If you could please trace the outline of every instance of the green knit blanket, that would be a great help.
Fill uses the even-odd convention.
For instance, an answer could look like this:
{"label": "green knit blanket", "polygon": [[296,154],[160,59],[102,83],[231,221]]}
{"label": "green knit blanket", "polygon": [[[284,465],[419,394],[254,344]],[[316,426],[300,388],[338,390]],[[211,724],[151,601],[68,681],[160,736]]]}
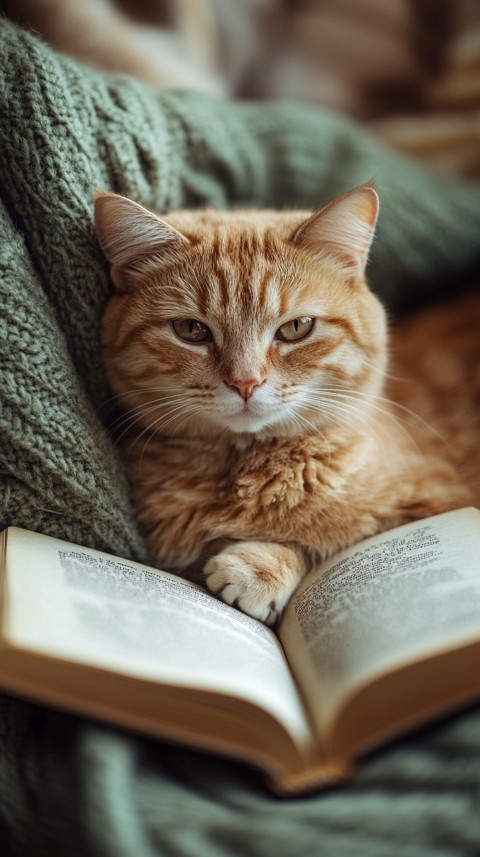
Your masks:
{"label": "green knit blanket", "polygon": [[[187,206],[317,206],[348,187],[376,177],[383,208],[370,269],[371,283],[393,311],[457,285],[479,267],[480,188],[440,178],[381,146],[349,121],[331,113],[283,103],[255,105],[217,101],[199,95],[159,93],[129,78],[92,72],[48,49],[34,36],[0,20],[0,526],[14,524],[137,559],[145,555],[135,526],[121,465],[103,427],[102,417],[110,395],[99,359],[98,322],[110,289],[107,271],[92,228],[92,192],[99,187],[123,193],[160,212]],[[366,763],[351,785],[337,792],[281,803],[268,795],[258,775],[235,764],[167,746],[4,696],[0,696],[0,851],[5,857],[203,855],[387,857],[474,855],[480,843],[480,717],[474,711],[383,752]]]}

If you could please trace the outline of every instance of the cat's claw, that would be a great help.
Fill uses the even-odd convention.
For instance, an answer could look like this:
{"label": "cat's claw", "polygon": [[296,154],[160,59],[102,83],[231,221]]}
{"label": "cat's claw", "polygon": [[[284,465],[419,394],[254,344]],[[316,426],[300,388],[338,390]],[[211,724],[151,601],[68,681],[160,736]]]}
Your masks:
{"label": "cat's claw", "polygon": [[204,576],[206,584],[211,592],[219,596],[222,600],[270,626],[274,626],[281,616],[286,605],[300,578],[299,560],[297,556],[290,548],[280,545],[258,542],[241,542],[230,546],[208,560],[204,568]]}

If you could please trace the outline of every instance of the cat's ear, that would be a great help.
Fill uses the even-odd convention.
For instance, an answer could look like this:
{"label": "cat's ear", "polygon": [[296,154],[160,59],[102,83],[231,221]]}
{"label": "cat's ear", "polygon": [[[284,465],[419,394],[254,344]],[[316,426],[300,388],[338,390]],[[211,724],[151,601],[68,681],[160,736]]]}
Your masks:
{"label": "cat's ear", "polygon": [[173,227],[137,203],[125,197],[110,192],[96,192],[94,199],[94,215],[96,232],[102,248],[111,266],[111,276],[117,290],[126,291],[140,271],[144,270],[146,259],[153,259],[159,264],[176,259],[191,242]]}
{"label": "cat's ear", "polygon": [[336,259],[352,276],[362,276],[365,270],[369,251],[373,238],[379,207],[378,195],[372,186],[364,185],[349,191],[337,198],[315,213],[297,229],[292,239],[294,244],[315,255],[322,256],[329,255]]}

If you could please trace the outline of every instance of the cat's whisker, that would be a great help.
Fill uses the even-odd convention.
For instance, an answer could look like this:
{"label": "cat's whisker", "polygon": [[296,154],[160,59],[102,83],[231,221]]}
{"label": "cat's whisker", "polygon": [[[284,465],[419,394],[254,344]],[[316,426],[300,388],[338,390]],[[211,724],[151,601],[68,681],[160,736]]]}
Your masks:
{"label": "cat's whisker", "polygon": [[287,420],[291,419],[299,422],[301,426],[305,426],[310,429],[312,429],[314,433],[318,433],[324,440],[325,437],[317,426],[305,417],[305,415],[301,414],[296,411],[295,413],[286,418]]}
{"label": "cat's whisker", "polygon": [[[328,386],[324,388],[325,392],[335,394],[337,390],[341,390],[344,396],[354,397],[368,399],[374,399],[378,402],[384,403],[394,408],[397,408],[420,424],[428,431],[437,436],[438,439],[445,442],[443,437],[436,428],[428,423],[419,415],[408,407],[388,398],[359,390],[346,390],[344,388]],[[408,422],[397,415],[392,414],[390,410],[378,408],[376,409],[382,410],[385,415],[393,416],[398,422]]]}
{"label": "cat's whisker", "polygon": [[412,379],[405,377],[397,376],[389,372],[385,368],[378,366],[367,358],[364,354],[362,358],[364,364],[370,368],[378,372],[379,375],[383,378],[400,382],[408,382]]}
{"label": "cat's whisker", "polygon": [[[113,439],[114,446],[119,445],[126,433],[142,419],[143,413],[129,413],[116,421],[109,429],[114,430],[114,441]],[[123,430],[118,435],[118,433],[123,426]]]}
{"label": "cat's whisker", "polygon": [[[163,404],[161,400],[157,400],[143,405],[138,405],[126,412],[121,414],[114,420],[110,423],[108,427],[113,433],[118,432],[121,427],[125,425],[128,430],[128,425],[134,425],[139,422],[150,413],[159,409]],[[180,397],[176,401],[183,401]],[[172,402],[167,404],[173,404]]]}
{"label": "cat's whisker", "polygon": [[[133,441],[128,448],[128,453],[130,453],[137,442],[144,436],[146,432],[151,432],[151,434],[147,439],[142,452],[141,460],[143,460],[144,455],[149,442],[160,434],[160,432],[178,416],[178,413],[183,411],[187,413],[195,412],[197,409],[190,403],[183,402],[168,412],[159,417],[143,429],[143,430]],[[157,428],[155,427],[159,424]]]}
{"label": "cat's whisker", "polygon": [[292,415],[292,419],[300,424],[300,429],[305,425],[309,428],[313,429],[313,433],[320,436],[327,447],[327,467],[329,464],[331,459],[332,449],[331,445],[328,441],[324,434],[316,425],[312,423],[304,417],[304,415],[296,413],[295,415]]}
{"label": "cat's whisker", "polygon": [[162,428],[170,423],[174,420],[177,413],[185,411],[198,412],[198,408],[194,403],[183,400],[176,403],[172,403],[168,410],[160,416],[152,423],[147,427],[152,430],[157,423],[161,422]]}
{"label": "cat's whisker", "polygon": [[121,400],[123,398],[127,398],[133,395],[143,395],[147,393],[153,393],[162,394],[162,398],[169,398],[164,394],[167,393],[173,396],[179,395],[188,396],[197,395],[206,391],[204,390],[198,390],[197,388],[182,386],[166,386],[162,387],[142,387],[130,389],[110,397],[100,404],[100,409],[115,401]]}
{"label": "cat's whisker", "polygon": [[175,431],[179,431],[186,420],[190,417],[192,413],[194,414],[198,413],[198,409],[191,403],[184,405],[183,416],[181,407],[176,409],[177,412],[167,420],[163,422],[157,421],[161,424],[156,428],[154,428],[151,436],[147,439],[142,452],[141,461],[142,461],[148,446],[150,442],[157,439],[168,425],[172,423],[174,420],[178,422]]}
{"label": "cat's whisker", "polygon": [[[351,403],[340,400],[330,401],[323,397],[314,397],[307,396],[307,406],[312,410],[323,415],[327,414],[331,417],[336,417],[339,424],[344,426],[358,435],[358,426],[359,422],[370,434],[377,434],[381,429],[380,425],[368,417],[366,413]],[[342,419],[340,422],[340,415],[342,415]]]}
{"label": "cat's whisker", "polygon": [[369,410],[374,410],[392,419],[399,421],[405,421],[383,406],[382,402],[382,398],[372,394],[364,394],[360,391],[354,391],[348,390],[342,387],[335,388],[329,387],[325,387],[318,390],[312,390],[309,394],[313,397],[323,401],[327,399],[338,401],[345,403],[354,401],[355,403],[364,404],[365,408]]}
{"label": "cat's whisker", "polygon": [[[115,425],[124,416],[131,413],[139,412],[150,407],[155,407],[165,402],[165,398],[157,398],[155,399],[148,400],[132,407],[127,411],[119,415],[110,425],[110,427]],[[177,396],[174,398],[180,401],[185,398],[182,396]],[[171,397],[168,397],[166,401],[170,401]]]}
{"label": "cat's whisker", "polygon": [[[118,445],[130,428],[145,418],[151,412],[157,410],[161,407],[165,408],[165,404],[170,409],[175,405],[181,407],[186,404],[184,395],[183,396],[171,397],[170,401],[166,402],[162,399],[156,400],[152,400],[151,406],[140,406],[131,409],[129,413],[120,417],[112,423],[112,428],[117,422],[117,432],[121,426],[125,425],[124,430],[115,439],[114,446]],[[150,423],[144,429],[141,436],[150,429],[152,424]],[[163,416],[168,416],[169,411]]]}
{"label": "cat's whisker", "polygon": [[[191,414],[197,414],[199,411],[192,406],[185,409],[184,415],[176,415],[177,424],[173,432],[178,433]],[[154,431],[154,435],[155,439],[165,427],[164,424]]]}
{"label": "cat's whisker", "polygon": [[358,427],[359,421],[370,432],[375,431],[377,427],[372,426],[371,422],[366,420],[364,415],[356,412],[354,408],[343,407],[338,403],[331,403],[324,402],[320,403],[310,403],[309,410],[313,411],[324,416],[328,415],[329,417],[334,419],[338,424],[344,426],[350,431],[358,434]]}
{"label": "cat's whisker", "polygon": [[[149,444],[157,441],[159,437],[162,437],[162,433],[166,426],[171,421],[167,421],[167,423],[162,423],[157,427],[153,428],[152,433],[145,441],[140,458],[140,463],[142,463]],[[177,431],[180,429],[183,424],[194,412],[191,408],[186,408],[183,420],[182,415],[177,414],[174,418],[178,420]]]}
{"label": "cat's whisker", "polygon": [[137,387],[132,389],[126,390],[107,398],[100,404],[99,408],[101,409],[114,402],[130,396],[148,393],[162,393],[166,391],[174,393],[175,391],[182,392],[186,391],[184,386],[173,387],[171,386],[160,387],[156,386],[157,387]]}
{"label": "cat's whisker", "polygon": [[[370,419],[366,422],[367,416],[366,411],[358,406],[363,400],[354,396],[335,394],[329,394],[325,392],[325,394],[319,395],[317,400],[323,408],[327,401],[327,397],[334,399],[329,403],[338,405],[343,404],[344,408],[348,408],[349,412],[354,415],[356,421],[362,421],[369,431],[377,434],[382,431],[384,435],[387,431],[387,425],[377,421]],[[368,409],[377,412],[388,419],[387,420],[394,423],[397,428],[407,439],[411,445],[418,449],[418,445],[401,418],[384,408],[368,401]]]}
{"label": "cat's whisker", "polygon": [[315,391],[311,396],[311,400],[319,402],[323,404],[327,402],[331,404],[341,404],[349,408],[354,409],[357,414],[362,414],[366,418],[369,413],[373,410],[395,421],[400,419],[384,408],[369,401],[366,407],[360,407],[365,403],[360,399],[352,396],[333,393],[325,390],[319,393]]}
{"label": "cat's whisker", "polygon": [[362,398],[345,394],[335,393],[326,389],[320,392],[315,391],[312,395],[313,400],[319,402],[323,405],[328,401],[332,405],[342,405],[354,413],[356,418],[362,416],[365,422],[371,423],[373,421],[369,417],[369,412],[374,411],[382,415],[395,422],[402,431],[407,431],[401,424],[402,420],[380,405],[375,404],[371,400],[365,403],[367,407],[360,407],[365,402]]}
{"label": "cat's whisker", "polygon": [[[109,427],[111,431],[118,431],[122,426],[126,426],[123,433],[116,439],[117,444],[129,428],[139,422],[151,412],[156,410],[163,404],[161,400],[153,401],[148,405],[139,406],[132,408],[125,414],[120,415],[117,419],[112,422]],[[176,401],[180,402],[184,400],[178,396]]]}

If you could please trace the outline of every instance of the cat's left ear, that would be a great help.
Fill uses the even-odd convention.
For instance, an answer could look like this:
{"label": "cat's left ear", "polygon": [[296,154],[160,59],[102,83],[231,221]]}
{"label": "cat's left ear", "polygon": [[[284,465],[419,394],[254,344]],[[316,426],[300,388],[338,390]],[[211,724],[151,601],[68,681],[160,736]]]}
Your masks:
{"label": "cat's left ear", "polygon": [[180,258],[182,252],[191,242],[173,227],[139,204],[126,197],[108,192],[96,192],[94,199],[94,216],[97,235],[103,250],[111,266],[111,277],[117,289],[125,292],[138,280],[138,275],[145,267],[145,262],[152,259],[158,264]]}
{"label": "cat's left ear", "polygon": [[349,191],[335,199],[313,215],[298,228],[292,238],[293,243],[318,257],[331,256],[341,263],[353,276],[360,276],[364,274],[370,248],[373,239],[379,206],[378,196],[373,186],[365,185]]}

